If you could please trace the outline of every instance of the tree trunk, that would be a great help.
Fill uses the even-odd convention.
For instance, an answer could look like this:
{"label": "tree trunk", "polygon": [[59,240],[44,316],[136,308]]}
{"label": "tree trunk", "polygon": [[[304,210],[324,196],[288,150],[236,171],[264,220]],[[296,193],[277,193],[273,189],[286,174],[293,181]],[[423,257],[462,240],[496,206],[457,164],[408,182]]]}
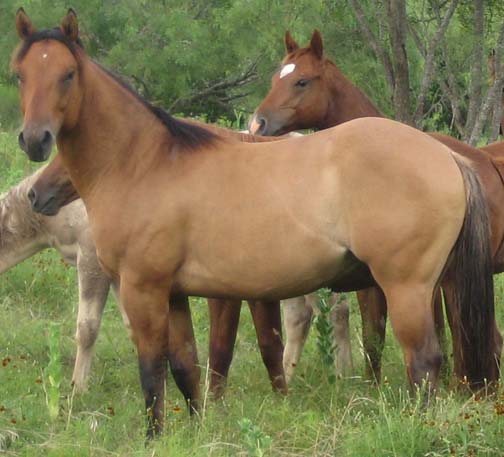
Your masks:
{"label": "tree trunk", "polygon": [[[469,144],[476,145],[481,136],[485,124],[491,112],[494,112],[494,123],[496,110],[498,115],[499,107],[502,103],[502,96],[504,81],[504,73],[502,70],[502,56],[504,52],[504,23],[500,30],[493,58],[491,72],[491,76],[494,81],[476,118],[474,124],[469,140]],[[497,137],[498,133],[498,130],[496,135],[495,130],[493,127],[491,134]]]}
{"label": "tree trunk", "polygon": [[471,138],[478,112],[482,102],[482,74],[483,60],[484,38],[484,0],[473,0],[474,10],[474,44],[472,60],[471,74],[470,95],[468,111],[466,123],[466,138],[463,138],[467,141]]}
{"label": "tree trunk", "polygon": [[358,0],[349,0],[349,3],[354,13],[362,33],[366,38],[377,59],[381,61],[385,71],[385,75],[389,86],[392,92],[394,91],[395,81],[394,69],[390,57],[377,38],[373,33],[361,5],[359,4]]}
{"label": "tree trunk", "polygon": [[389,22],[389,29],[391,42],[392,56],[395,77],[394,98],[395,116],[397,120],[410,124],[412,123],[412,118],[409,111],[410,102],[410,86],[409,69],[406,44],[407,32],[407,25],[406,4],[405,0],[389,0],[387,3],[387,10]]}
{"label": "tree trunk", "polygon": [[434,77],[435,69],[435,52],[440,42],[443,38],[445,34],[452,17],[459,2],[459,0],[452,0],[449,6],[445,16],[441,22],[434,36],[430,42],[427,53],[424,56],[425,60],[423,76],[421,82],[419,94],[417,98],[417,105],[414,117],[414,124],[420,126],[424,111],[425,101],[429,87]]}

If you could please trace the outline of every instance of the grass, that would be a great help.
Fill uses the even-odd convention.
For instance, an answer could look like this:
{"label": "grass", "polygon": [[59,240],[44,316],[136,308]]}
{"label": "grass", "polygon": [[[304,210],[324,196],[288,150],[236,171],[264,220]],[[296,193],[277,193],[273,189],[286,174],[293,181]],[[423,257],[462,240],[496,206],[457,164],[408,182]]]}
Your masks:
{"label": "grass", "polygon": [[[168,378],[166,407],[167,413],[165,435],[145,446],[143,403],[134,348],[123,326],[116,304],[110,299],[106,308],[94,360],[89,391],[82,395],[73,395],[70,382],[75,352],[74,340],[77,294],[75,270],[62,263],[55,253],[46,251],[24,262],[0,277],[0,454],[20,456],[237,456],[340,456],[344,457],[387,456],[504,456],[504,394],[485,401],[458,395],[444,388],[428,408],[422,408],[419,402],[408,398],[401,352],[389,331],[384,357],[384,382],[378,389],[357,376],[365,371],[360,346],[360,325],[356,302],[352,302],[351,323],[356,377],[329,383],[328,369],[321,361],[315,335],[310,336],[288,396],[284,398],[271,392],[256,343],[251,319],[247,309],[243,313],[226,395],[223,401],[207,402],[199,420],[190,420],[172,379]],[[5,190],[34,168],[17,148],[15,134],[3,133],[0,138],[0,191]],[[204,299],[192,299],[192,307],[201,364],[205,373],[207,360],[208,314]],[[497,311],[500,327],[504,327],[503,279],[496,278]],[[52,419],[48,406],[59,402],[59,413]]]}

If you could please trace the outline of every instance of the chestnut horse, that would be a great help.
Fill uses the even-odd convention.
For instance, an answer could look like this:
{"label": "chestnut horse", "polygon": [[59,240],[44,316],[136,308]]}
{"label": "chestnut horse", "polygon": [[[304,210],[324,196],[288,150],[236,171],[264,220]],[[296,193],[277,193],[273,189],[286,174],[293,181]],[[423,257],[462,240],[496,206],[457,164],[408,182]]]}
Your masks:
{"label": "chestnut horse", "polygon": [[[292,130],[311,128],[320,130],[335,126],[353,119],[370,116],[384,117],[369,98],[346,78],[334,63],[325,57],[321,34],[315,30],[308,46],[301,48],[287,31],[284,40],[287,54],[282,62],[280,71],[273,76],[271,90],[256,110],[250,121],[250,133],[270,135],[283,134]],[[504,142],[483,148],[483,152],[446,135],[429,134],[453,150],[469,159],[478,172],[484,188],[490,210],[492,234],[492,248],[495,274],[504,271],[504,213],[501,202],[504,198],[504,183],[502,179],[502,166],[491,160],[498,150],[504,151]],[[366,369],[368,377],[379,381],[381,374],[381,356],[385,337],[386,307],[385,298],[380,290],[373,288],[357,292],[363,324],[363,342],[366,355]],[[452,328],[455,353],[455,371],[460,377],[464,370],[460,346],[460,335]],[[443,319],[440,296],[436,294],[436,318],[439,333],[443,328]],[[288,363],[298,363],[296,359],[289,356],[290,338],[287,331],[287,343],[284,358],[284,370],[292,370]],[[499,359],[503,340],[495,326],[496,355]],[[445,290],[448,317],[451,321],[450,306],[452,292],[448,284]],[[310,321],[299,319],[299,325],[308,327]],[[303,315],[303,309],[297,309],[299,316]],[[304,340],[298,339],[298,345],[302,346]],[[296,347],[296,354],[300,354],[300,348]]]}
{"label": "chestnut horse", "polygon": [[16,16],[17,31],[22,40],[11,63],[18,77],[24,123],[18,140],[31,161],[47,161],[55,140],[64,165],[86,207],[101,267],[120,284],[120,301],[128,317],[138,353],[141,382],[147,410],[149,437],[161,430],[163,419],[164,387],[167,360],[192,411],[199,406],[199,371],[187,295],[272,301],[305,294],[324,286],[343,291],[379,285],[385,294],[394,331],[403,350],[407,374],[412,388],[427,380],[429,388],[436,388],[441,357],[431,310],[433,293],[444,271],[456,282],[458,312],[453,317],[464,331],[463,348],[467,379],[474,389],[497,378],[492,332],[493,314],[493,284],[487,209],[476,172],[450,149],[421,132],[391,120],[375,118],[359,119],[323,132],[284,141],[255,144],[244,143],[174,118],[147,102],[87,56],[80,44],[76,14],[70,9],[58,29],[36,31],[22,9]]}

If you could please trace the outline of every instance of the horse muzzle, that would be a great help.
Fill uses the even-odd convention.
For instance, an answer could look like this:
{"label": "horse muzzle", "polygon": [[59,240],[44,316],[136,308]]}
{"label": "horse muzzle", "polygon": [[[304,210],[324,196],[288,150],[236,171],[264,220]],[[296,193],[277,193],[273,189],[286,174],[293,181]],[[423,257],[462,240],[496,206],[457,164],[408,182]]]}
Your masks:
{"label": "horse muzzle", "polygon": [[48,129],[24,129],[19,135],[18,140],[20,148],[26,153],[31,161],[37,162],[41,162],[45,161],[49,158],[54,141],[54,136]]}
{"label": "horse muzzle", "polygon": [[59,211],[61,206],[58,202],[55,195],[53,195],[49,192],[41,195],[38,194],[32,186],[28,192],[27,196],[31,204],[32,210],[37,213],[47,216],[53,216],[57,215]]}
{"label": "horse muzzle", "polygon": [[251,119],[249,123],[249,130],[251,134],[262,136],[277,136],[285,133],[284,123],[278,119],[274,118],[270,116],[266,116],[259,114],[255,114]]}

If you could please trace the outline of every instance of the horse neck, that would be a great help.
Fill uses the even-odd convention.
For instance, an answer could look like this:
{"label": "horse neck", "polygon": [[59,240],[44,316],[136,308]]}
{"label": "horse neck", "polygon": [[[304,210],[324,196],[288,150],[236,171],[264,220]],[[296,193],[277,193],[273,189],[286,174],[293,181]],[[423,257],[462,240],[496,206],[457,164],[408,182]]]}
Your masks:
{"label": "horse neck", "polygon": [[323,123],[319,128],[327,128],[335,126],[353,119],[364,117],[385,117],[368,97],[349,80],[343,74],[335,65],[328,61],[326,65],[328,76],[327,78],[330,94],[328,111]]}
{"label": "horse neck", "polygon": [[[83,92],[79,117],[76,127],[67,131],[61,131],[57,139],[58,148],[64,165],[68,171],[79,194],[84,201],[102,183],[114,178],[118,174],[124,176],[124,172],[141,173],[152,164],[152,160],[156,157],[161,143],[166,146],[169,141],[169,134],[153,113],[148,110],[139,99],[124,87],[103,69],[89,59],[83,59],[83,69],[81,73]],[[100,179],[104,175],[108,176],[106,180]],[[136,150],[141,150],[141,154],[135,154]],[[116,182],[126,181],[123,179]]]}
{"label": "horse neck", "polygon": [[0,199],[0,273],[4,272],[48,246],[47,234],[44,229],[44,218],[32,211],[29,201],[27,197],[27,193],[35,177],[39,173],[36,173],[9,190],[7,194]]}

